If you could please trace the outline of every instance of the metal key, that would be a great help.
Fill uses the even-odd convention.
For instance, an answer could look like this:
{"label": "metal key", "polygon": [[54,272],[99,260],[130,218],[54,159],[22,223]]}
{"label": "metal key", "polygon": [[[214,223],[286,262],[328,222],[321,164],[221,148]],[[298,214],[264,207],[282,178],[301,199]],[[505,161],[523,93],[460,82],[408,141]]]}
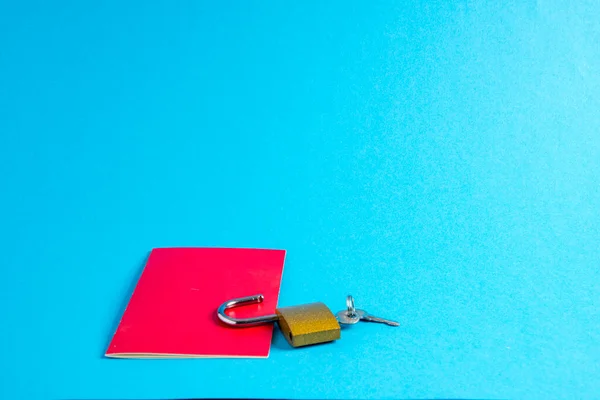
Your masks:
{"label": "metal key", "polygon": [[346,301],[347,309],[340,311],[335,315],[340,323],[346,325],[350,325],[355,324],[360,321],[382,323],[391,326],[400,326],[397,322],[374,316],[365,311],[366,310],[356,309],[354,305],[354,300],[352,296],[348,294]]}

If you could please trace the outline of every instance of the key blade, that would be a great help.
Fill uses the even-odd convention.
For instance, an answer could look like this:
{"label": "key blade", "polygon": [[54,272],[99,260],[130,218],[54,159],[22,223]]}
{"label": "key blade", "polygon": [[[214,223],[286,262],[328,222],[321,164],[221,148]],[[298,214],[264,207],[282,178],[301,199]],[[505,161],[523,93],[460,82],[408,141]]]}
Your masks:
{"label": "key blade", "polygon": [[360,320],[370,322],[382,323],[387,325],[396,327],[399,326],[399,323],[394,321],[378,317],[371,315],[365,311],[363,310],[356,310],[357,314],[360,316]]}
{"label": "key blade", "polygon": [[394,321],[389,320],[377,317],[369,316],[365,316],[363,320],[365,320],[371,322],[381,323],[385,324],[389,326],[393,326],[395,327],[399,326],[399,323]]}

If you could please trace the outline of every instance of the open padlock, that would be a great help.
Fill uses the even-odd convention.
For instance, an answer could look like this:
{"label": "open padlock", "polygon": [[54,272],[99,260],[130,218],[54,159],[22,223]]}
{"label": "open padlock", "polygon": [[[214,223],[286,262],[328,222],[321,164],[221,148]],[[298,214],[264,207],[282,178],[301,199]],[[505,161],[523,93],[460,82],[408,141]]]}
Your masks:
{"label": "open padlock", "polygon": [[241,319],[233,318],[225,314],[225,310],[236,307],[262,302],[264,298],[261,294],[253,296],[233,299],[224,303],[218,308],[217,315],[222,322],[234,327],[249,327],[269,323],[278,322],[284,336],[291,346],[298,347],[333,341],[341,338],[341,329],[336,317],[325,304],[319,302],[297,306],[277,308],[275,314],[251,318]]}
{"label": "open padlock", "polygon": [[226,315],[225,310],[236,307],[262,302],[264,298],[261,294],[252,296],[229,300],[221,305],[217,311],[218,318],[223,322],[232,327],[249,327],[269,323],[278,323],[283,334],[291,346],[298,347],[333,341],[341,338],[341,331],[340,324],[347,325],[353,325],[360,321],[375,322],[381,323],[391,326],[398,326],[397,322],[373,316],[364,310],[355,309],[353,297],[349,294],[346,301],[347,309],[341,311],[334,315],[326,305],[320,302],[276,309],[276,314],[244,319],[238,319]]}

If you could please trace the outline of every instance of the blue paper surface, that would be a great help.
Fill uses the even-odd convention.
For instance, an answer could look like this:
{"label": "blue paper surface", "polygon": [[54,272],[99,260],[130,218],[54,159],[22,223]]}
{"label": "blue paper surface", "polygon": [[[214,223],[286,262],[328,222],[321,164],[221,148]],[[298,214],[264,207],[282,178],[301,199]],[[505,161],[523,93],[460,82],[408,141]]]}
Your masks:
{"label": "blue paper surface", "polygon": [[[0,9],[0,328],[0,398],[149,398],[250,397],[306,399],[403,398],[596,398],[600,392],[600,283],[600,112],[600,3],[549,0],[520,2],[263,2],[225,3],[193,2],[2,2]],[[353,294],[359,307],[400,322],[400,328],[365,323],[345,331],[335,344],[292,350],[277,332],[268,360],[111,360],[102,357],[150,249],[169,246],[281,247],[288,251],[279,305],[284,306],[322,300],[335,311],[344,307],[345,294]]]}

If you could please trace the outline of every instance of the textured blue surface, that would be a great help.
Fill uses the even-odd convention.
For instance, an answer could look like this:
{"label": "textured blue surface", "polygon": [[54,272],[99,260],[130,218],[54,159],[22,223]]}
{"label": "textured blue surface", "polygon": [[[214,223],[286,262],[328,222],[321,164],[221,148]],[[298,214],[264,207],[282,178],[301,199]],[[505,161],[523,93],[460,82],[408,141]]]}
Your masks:
{"label": "textured blue surface", "polygon": [[[216,5],[206,2],[3,2],[0,6],[0,368],[0,398],[116,398],[241,397],[336,398],[595,398],[600,392],[600,212],[600,3],[546,0],[480,5],[469,2],[299,2],[245,2]],[[400,329],[362,323],[334,344],[292,351],[277,334],[268,360],[192,360],[146,361],[104,359],[102,355],[150,248],[167,246],[271,247],[288,249],[280,306],[320,300],[337,310],[350,292],[365,309],[400,320]]]}

